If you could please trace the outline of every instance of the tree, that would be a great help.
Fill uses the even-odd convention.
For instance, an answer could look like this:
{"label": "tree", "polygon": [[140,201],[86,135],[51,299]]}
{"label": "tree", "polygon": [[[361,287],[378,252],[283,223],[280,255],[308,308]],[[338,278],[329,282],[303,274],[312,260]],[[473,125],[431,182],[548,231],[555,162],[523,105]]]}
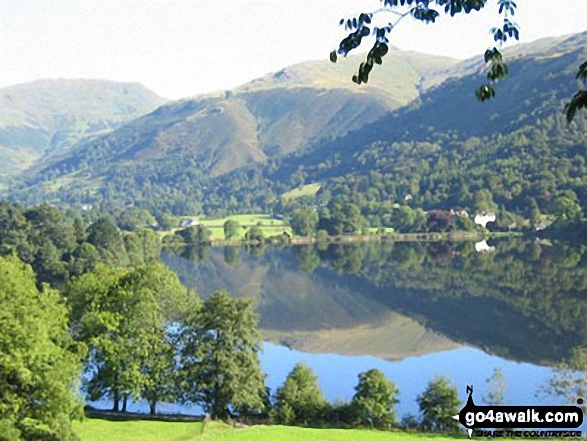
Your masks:
{"label": "tree", "polygon": [[74,391],[81,371],[80,357],[76,352],[76,347],[67,330],[67,310],[61,300],[59,293],[45,286],[40,292],[35,285],[35,276],[31,268],[14,257],[0,258],[0,355],[0,438],[7,440],[51,440],[55,441],[76,439],[71,428],[71,419],[83,417],[81,403]]}
{"label": "tree", "polygon": [[100,261],[100,255],[93,245],[84,241],[82,244],[78,245],[70,255],[69,266],[69,271],[71,276],[78,276],[94,269],[95,265]]}
{"label": "tree", "polygon": [[212,234],[209,229],[201,225],[197,225],[180,230],[175,233],[184,239],[184,241],[187,246],[193,246],[195,245],[209,242],[210,238]]}
{"label": "tree", "polygon": [[223,227],[224,231],[225,239],[229,240],[238,235],[238,233],[240,226],[238,222],[232,219],[228,219],[224,224]]}
{"label": "tree", "polygon": [[[358,73],[352,77],[352,81],[358,84],[367,83],[371,72],[375,64],[382,64],[382,60],[389,51],[389,35],[405,17],[411,16],[415,20],[432,25],[441,14],[455,16],[466,14],[483,9],[489,3],[485,0],[381,0],[383,7],[373,12],[365,12],[353,17],[345,17],[339,21],[349,33],[340,43],[337,49],[331,52],[330,59],[335,64],[339,55],[346,56],[361,45],[366,37],[373,36],[375,41],[364,62],[360,64]],[[516,14],[517,6],[514,0],[499,0],[497,3],[503,23],[491,29],[494,42],[498,45],[487,49],[484,54],[484,61],[487,66],[487,82],[474,91],[479,101],[485,101],[495,96],[494,84],[508,76],[509,70],[500,50],[503,44],[512,39],[519,40],[519,28],[510,18]],[[572,122],[577,110],[587,108],[587,90],[583,89],[576,93],[566,107],[567,120]],[[579,67],[576,78],[587,87],[587,61]],[[394,16],[394,21],[385,20],[379,25],[373,21],[380,15]]]}
{"label": "tree", "polygon": [[141,311],[130,319],[134,322],[134,337],[141,349],[136,353],[139,357],[140,374],[138,380],[140,389],[138,395],[148,401],[151,414],[155,414],[157,403],[162,400],[173,401],[176,397],[176,355],[178,348],[178,333],[177,326],[183,322],[183,318],[189,308],[197,308],[199,301],[198,296],[189,296],[188,292],[181,284],[176,274],[160,263],[141,266],[122,278],[117,291],[132,292]]}
{"label": "tree", "polygon": [[180,353],[182,401],[200,404],[214,419],[230,415],[231,410],[241,414],[251,410],[261,410],[263,406],[263,397],[265,393],[264,376],[261,370],[258,355],[261,346],[257,329],[258,319],[249,300],[232,299],[226,291],[218,291],[205,301],[200,310],[193,310],[187,315],[180,332]]}
{"label": "tree", "polygon": [[392,425],[397,424],[397,415],[395,410],[395,406],[398,402],[396,397],[399,391],[394,383],[388,380],[382,372],[376,369],[373,369],[366,372],[359,374],[359,382],[355,389],[356,392],[352,400],[351,405],[356,415],[361,422],[367,422],[371,427],[384,428],[388,428]]}
{"label": "tree", "polygon": [[307,425],[320,421],[323,417],[328,404],[317,382],[317,378],[311,368],[299,362],[288,375],[283,385],[277,390],[276,395],[275,410],[274,414],[277,421],[284,424],[293,423]]}
{"label": "tree", "polygon": [[177,225],[177,220],[172,216],[166,213],[161,214],[155,217],[155,218],[158,225],[162,230],[170,230],[175,226]]}
{"label": "tree", "polygon": [[245,234],[245,239],[246,241],[263,243],[264,239],[264,235],[262,229],[258,226],[252,226]]}
{"label": "tree", "polygon": [[87,368],[94,375],[88,380],[87,389],[92,400],[107,396],[113,400],[113,410],[118,412],[120,399],[133,395],[147,399],[154,414],[157,402],[162,399],[170,399],[173,395],[176,343],[175,334],[176,324],[181,322],[184,309],[190,305],[190,300],[176,275],[160,263],[137,267],[134,271],[126,271],[99,264],[93,271],[73,280],[68,295],[72,310],[72,328],[79,339],[85,342],[91,350]]}
{"label": "tree", "polygon": [[123,239],[115,223],[111,217],[107,216],[100,218],[87,228],[88,237],[87,241],[94,246],[99,253],[104,261],[113,263],[122,266],[128,265],[128,257]]}
{"label": "tree", "polygon": [[574,198],[566,195],[560,195],[554,200],[553,205],[553,214],[562,221],[568,221],[572,222],[581,220],[583,216],[583,211],[580,205],[577,201],[576,194]]}
{"label": "tree", "polygon": [[436,377],[430,381],[425,391],[416,398],[422,415],[422,425],[425,429],[433,431],[458,431],[459,427],[459,422],[455,420],[451,417],[458,413],[461,402],[458,396],[458,391],[456,387],[452,385],[448,379],[444,377]]}
{"label": "tree", "polygon": [[290,224],[294,233],[298,235],[305,236],[309,236],[315,234],[318,223],[318,215],[314,209],[310,207],[302,207],[294,210],[291,215]]}
{"label": "tree", "polygon": [[484,402],[491,405],[497,405],[504,404],[506,392],[507,392],[507,386],[503,372],[501,368],[496,367],[493,372],[492,376],[485,380],[488,386],[487,391],[483,398]]}

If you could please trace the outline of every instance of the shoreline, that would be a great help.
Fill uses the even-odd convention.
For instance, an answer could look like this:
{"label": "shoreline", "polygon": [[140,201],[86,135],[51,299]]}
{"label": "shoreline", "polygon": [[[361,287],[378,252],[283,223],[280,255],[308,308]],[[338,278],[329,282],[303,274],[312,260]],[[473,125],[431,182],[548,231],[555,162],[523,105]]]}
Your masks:
{"label": "shoreline", "polygon": [[265,238],[264,242],[256,241],[249,241],[242,239],[215,239],[202,243],[207,246],[215,247],[228,246],[251,245],[308,245],[322,243],[333,244],[370,243],[385,242],[383,243],[396,242],[423,242],[462,241],[484,240],[493,237],[520,237],[524,234],[520,232],[462,232],[430,233],[396,233],[364,235],[346,235],[317,237],[313,236],[295,236],[291,237],[277,236]]}

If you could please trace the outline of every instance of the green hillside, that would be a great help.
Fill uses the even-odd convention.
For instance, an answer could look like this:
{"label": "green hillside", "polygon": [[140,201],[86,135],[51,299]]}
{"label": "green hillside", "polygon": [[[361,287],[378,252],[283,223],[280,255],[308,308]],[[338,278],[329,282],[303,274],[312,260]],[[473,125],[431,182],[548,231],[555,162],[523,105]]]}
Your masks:
{"label": "green hillside", "polygon": [[15,175],[41,157],[62,152],[84,136],[111,129],[126,121],[152,110],[165,101],[140,84],[132,83],[120,83],[98,80],[57,80],[41,80],[7,87],[0,89],[0,173]]}
{"label": "green hillside", "polygon": [[[574,78],[578,66],[587,56],[587,33],[568,37],[543,40],[510,51],[510,77],[499,84],[497,98],[481,104],[472,92],[485,80],[480,62],[465,61],[459,64],[415,54],[392,52],[398,64],[386,61],[385,67],[401,68],[401,75],[386,77],[386,70],[376,71],[395,96],[395,108],[375,84],[356,92],[340,84],[358,60],[350,60],[340,71],[332,70],[337,66],[315,62],[294,66],[221,96],[211,96],[167,105],[105,136],[79,143],[71,152],[24,180],[12,195],[15,199],[33,202],[48,201],[71,204],[104,201],[113,207],[134,204],[156,211],[167,211],[177,214],[222,214],[244,212],[287,212],[289,206],[303,200],[330,208],[334,201],[356,204],[372,226],[399,227],[392,210],[410,194],[410,205],[424,210],[462,208],[472,211],[493,210],[504,214],[502,226],[528,224],[523,218],[564,217],[566,209],[587,206],[586,130],[587,120],[582,113],[568,126],[562,108],[577,88]],[[281,197],[293,190],[320,182],[319,192],[294,199]],[[324,80],[337,87],[321,89],[309,87]]]}
{"label": "green hillside", "polygon": [[[246,165],[264,161],[290,153],[320,139],[335,139],[378,119],[391,110],[398,108],[419,97],[420,84],[424,78],[453,65],[455,61],[450,59],[397,51],[396,61],[381,68],[381,77],[367,88],[352,87],[349,78],[358,59],[349,59],[342,70],[336,70],[329,61],[303,63],[246,85],[234,91],[171,103],[120,128],[102,136],[83,140],[68,153],[45,163],[43,168],[27,174],[27,186],[58,177],[75,174],[70,186],[86,187],[98,181],[99,177],[116,175],[137,168],[158,174],[181,170],[188,171],[186,178],[191,180],[218,176]],[[49,187],[43,186],[42,190],[56,190],[52,183]]]}

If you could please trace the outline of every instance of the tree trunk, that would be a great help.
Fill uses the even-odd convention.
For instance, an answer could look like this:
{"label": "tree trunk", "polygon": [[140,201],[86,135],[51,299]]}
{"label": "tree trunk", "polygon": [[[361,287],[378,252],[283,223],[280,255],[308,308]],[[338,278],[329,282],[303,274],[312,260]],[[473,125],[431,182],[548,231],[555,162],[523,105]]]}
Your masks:
{"label": "tree trunk", "polygon": [[125,393],[123,396],[122,412],[125,413],[127,412],[127,408],[128,394]]}
{"label": "tree trunk", "polygon": [[116,387],[113,391],[113,407],[112,411],[115,412],[119,412],[119,403],[120,399],[119,392],[117,388]]}
{"label": "tree trunk", "polygon": [[157,401],[156,399],[152,399],[149,401],[150,413],[152,415],[156,415],[156,409]]}

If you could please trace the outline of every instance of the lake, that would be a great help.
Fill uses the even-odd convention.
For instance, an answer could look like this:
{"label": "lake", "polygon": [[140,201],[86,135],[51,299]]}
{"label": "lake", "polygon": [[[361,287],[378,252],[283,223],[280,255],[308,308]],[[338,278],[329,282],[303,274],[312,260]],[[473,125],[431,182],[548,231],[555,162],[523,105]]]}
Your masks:
{"label": "lake", "polygon": [[[400,389],[399,415],[418,412],[416,398],[435,375],[447,375],[458,388],[464,399],[466,384],[474,384],[477,401],[481,401],[494,368],[501,368],[508,386],[506,401],[516,404],[544,404],[562,401],[539,392],[553,372],[553,366],[569,356],[573,348],[585,344],[587,337],[587,249],[556,243],[506,239],[475,247],[475,243],[391,243],[308,245],[278,248],[262,247],[193,248],[174,253],[163,253],[163,261],[178,274],[184,284],[206,297],[219,289],[225,289],[235,296],[252,298],[260,317],[261,334],[265,342],[261,359],[269,387],[274,392],[297,361],[301,361],[313,368],[326,395],[331,400],[348,400],[352,397],[359,373],[374,368],[382,370]],[[169,404],[160,404],[160,412],[194,413],[194,409]],[[147,410],[141,403],[132,405],[129,410]]]}

